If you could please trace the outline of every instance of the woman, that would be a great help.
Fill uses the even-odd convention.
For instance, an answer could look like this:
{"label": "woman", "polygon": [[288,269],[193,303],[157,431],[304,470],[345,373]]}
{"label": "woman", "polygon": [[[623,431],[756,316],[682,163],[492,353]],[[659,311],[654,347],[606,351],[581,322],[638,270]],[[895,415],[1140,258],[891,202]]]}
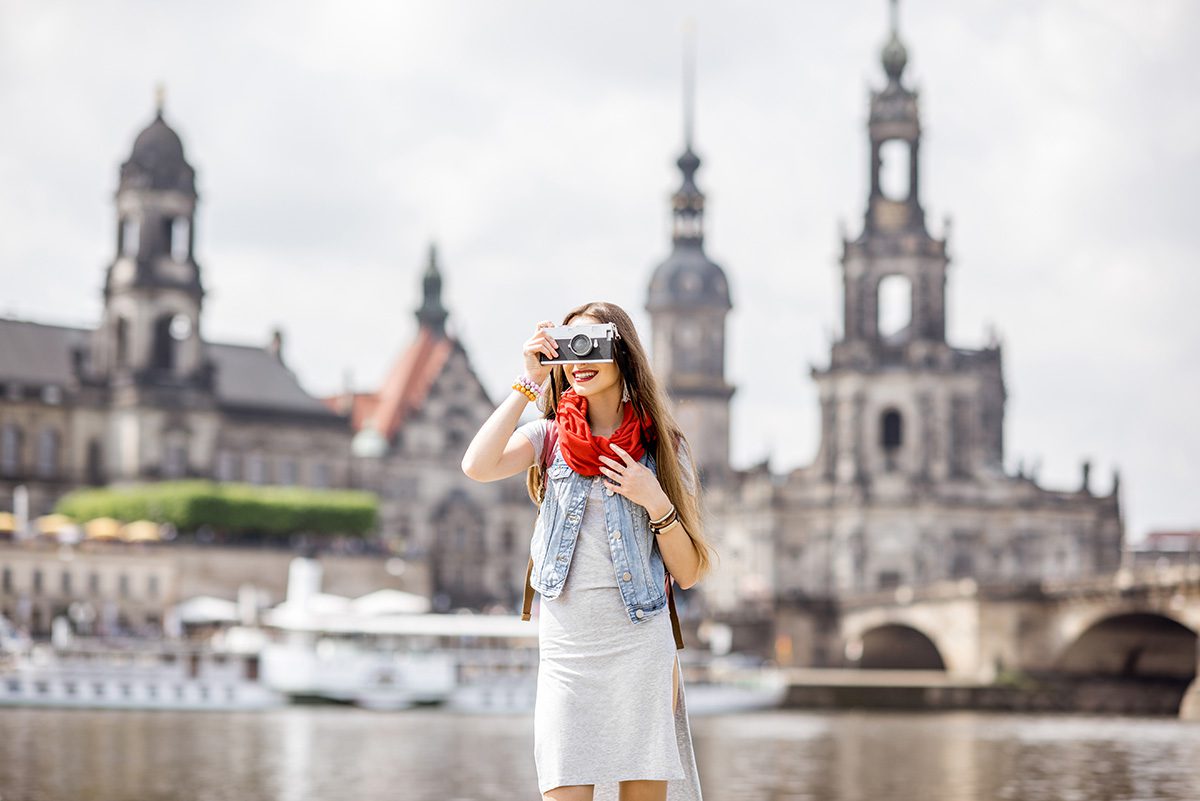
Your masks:
{"label": "woman", "polygon": [[[544,330],[554,324],[543,320],[523,346],[525,373],[471,442],[462,461],[465,474],[479,481],[495,481],[526,470],[529,492],[541,507],[531,546],[530,585],[540,592],[538,623],[540,659],[534,717],[535,760],[542,799],[577,801],[698,801],[701,796],[669,610],[665,573],[686,590],[710,572],[712,550],[703,535],[699,497],[686,440],[675,421],[628,314],[614,303],[592,302],[568,311],[562,325],[614,323],[613,361],[542,365],[539,354],[558,357],[556,341]],[[515,428],[527,403],[535,399],[544,417]],[[541,453],[548,440],[551,453]]]}

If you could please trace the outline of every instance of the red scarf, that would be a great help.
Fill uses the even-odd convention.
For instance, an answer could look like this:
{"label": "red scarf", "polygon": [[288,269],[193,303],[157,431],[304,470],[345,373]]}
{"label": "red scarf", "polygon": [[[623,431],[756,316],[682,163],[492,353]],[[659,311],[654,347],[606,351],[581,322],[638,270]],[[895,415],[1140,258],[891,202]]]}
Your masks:
{"label": "red scarf", "polygon": [[622,457],[609,447],[614,444],[626,451],[636,460],[640,460],[644,454],[643,431],[651,441],[655,435],[653,423],[649,416],[639,420],[631,402],[625,402],[622,422],[609,438],[592,435],[587,417],[588,401],[586,397],[578,395],[573,388],[568,388],[559,398],[556,415],[560,446],[565,461],[577,474],[590,476],[601,475],[599,455],[605,455],[622,463]]}

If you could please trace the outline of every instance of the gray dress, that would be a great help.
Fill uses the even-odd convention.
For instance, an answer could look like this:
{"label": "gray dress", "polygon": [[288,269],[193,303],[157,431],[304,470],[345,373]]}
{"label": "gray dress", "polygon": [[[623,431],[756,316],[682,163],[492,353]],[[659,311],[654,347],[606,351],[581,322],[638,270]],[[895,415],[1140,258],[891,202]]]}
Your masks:
{"label": "gray dress", "polygon": [[[540,793],[564,785],[594,784],[594,801],[617,801],[620,780],[668,780],[667,801],[698,801],[702,799],[681,675],[677,707],[672,714],[672,672],[677,669],[677,653],[668,610],[635,625],[628,617],[620,593],[605,531],[603,475],[594,479],[580,526],[578,538],[561,595],[548,601],[539,595],[537,610],[540,656],[534,716],[534,753]],[[530,439],[539,459],[548,420],[538,419],[517,429]],[[685,476],[691,477],[685,454],[681,453]]]}

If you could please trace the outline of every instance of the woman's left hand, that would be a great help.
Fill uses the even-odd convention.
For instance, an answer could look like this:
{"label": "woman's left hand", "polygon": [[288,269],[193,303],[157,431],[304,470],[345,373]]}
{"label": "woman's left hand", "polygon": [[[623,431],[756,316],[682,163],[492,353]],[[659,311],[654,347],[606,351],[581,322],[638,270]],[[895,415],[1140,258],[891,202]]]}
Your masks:
{"label": "woman's left hand", "polygon": [[598,457],[603,463],[600,469],[603,474],[614,481],[604,481],[605,487],[645,507],[648,511],[669,508],[670,501],[654,473],[618,446],[610,443],[611,448],[622,458],[621,463],[602,454]]}

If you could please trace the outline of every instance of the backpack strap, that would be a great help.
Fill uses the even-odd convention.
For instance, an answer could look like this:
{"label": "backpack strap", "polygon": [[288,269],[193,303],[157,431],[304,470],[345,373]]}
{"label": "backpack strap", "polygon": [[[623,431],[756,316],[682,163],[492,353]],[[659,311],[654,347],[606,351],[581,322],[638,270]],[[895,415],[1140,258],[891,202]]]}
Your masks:
{"label": "backpack strap", "polygon": [[[673,581],[668,569],[665,576],[666,589],[673,634],[677,651],[685,647],[683,642],[680,623],[674,602],[672,589]],[[546,473],[558,432],[556,422],[551,420],[546,432],[543,444],[541,463],[543,470],[543,496],[547,485],[547,478]],[[521,620],[526,621],[531,620],[531,611],[534,592],[531,583],[531,576],[534,563],[531,555],[528,564],[526,574]]]}
{"label": "backpack strap", "polygon": [[[555,420],[549,420],[544,437],[540,460],[543,473],[542,478],[543,497],[547,486],[547,472],[553,448],[557,440],[557,426]],[[534,564],[532,556],[530,556],[526,574],[521,620],[526,621],[531,620],[531,610],[534,591],[531,584],[531,575]]]}
{"label": "backpack strap", "polygon": [[673,580],[668,570],[665,577],[672,628],[677,650],[681,650],[685,647],[683,642],[680,624],[673,598],[672,590]]}

